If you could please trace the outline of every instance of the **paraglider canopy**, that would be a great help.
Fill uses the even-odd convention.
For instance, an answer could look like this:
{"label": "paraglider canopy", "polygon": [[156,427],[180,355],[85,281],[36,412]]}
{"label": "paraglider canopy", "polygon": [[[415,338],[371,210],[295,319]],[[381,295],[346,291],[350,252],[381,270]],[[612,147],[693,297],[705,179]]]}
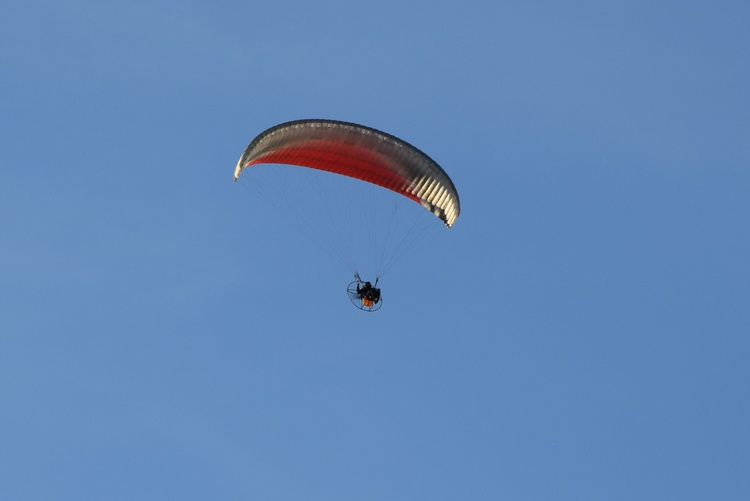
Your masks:
{"label": "paraglider canopy", "polygon": [[236,181],[243,169],[253,165],[266,163],[294,165],[327,171],[365,181],[389,189],[421,204],[444,222],[447,227],[452,226],[460,212],[459,198],[452,181],[441,167],[427,155],[413,146],[389,134],[365,126],[339,121],[318,119],[292,121],[272,127],[258,135],[249,145],[237,164],[234,176]]}

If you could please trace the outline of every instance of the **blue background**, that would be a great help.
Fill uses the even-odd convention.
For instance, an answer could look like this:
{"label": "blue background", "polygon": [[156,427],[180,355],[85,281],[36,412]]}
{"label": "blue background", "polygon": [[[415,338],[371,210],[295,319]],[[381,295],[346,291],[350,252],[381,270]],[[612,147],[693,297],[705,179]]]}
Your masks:
{"label": "blue background", "polygon": [[[739,1],[380,1],[83,1],[8,0],[0,12],[0,500],[294,499],[743,500],[750,498],[750,271],[750,99],[750,3]],[[383,310],[366,316],[351,306],[342,292],[351,275],[322,251],[306,249],[300,236],[231,179],[235,163],[251,138],[282,120],[319,117],[359,122],[395,134],[424,150],[449,172],[461,194],[462,216],[424,253],[409,254],[389,273]],[[303,302],[289,297],[289,288],[303,281],[316,291]]]}

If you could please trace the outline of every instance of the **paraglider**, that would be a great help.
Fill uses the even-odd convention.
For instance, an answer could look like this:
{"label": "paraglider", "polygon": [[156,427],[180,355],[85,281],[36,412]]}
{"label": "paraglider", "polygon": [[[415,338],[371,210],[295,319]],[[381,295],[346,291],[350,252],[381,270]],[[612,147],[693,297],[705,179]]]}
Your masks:
{"label": "paraglider", "polygon": [[[423,152],[401,139],[373,128],[341,121],[318,119],[286,122],[267,129],[251,141],[236,165],[234,176],[235,182],[245,169],[255,165],[268,164],[296,166],[330,173],[338,177],[345,177],[395,193],[399,199],[407,199],[418,203],[439,219],[449,228],[453,225],[460,213],[459,197],[452,180],[438,164]],[[383,305],[380,290],[370,283],[361,280],[356,265],[348,263],[356,278],[347,289],[350,298],[355,305],[366,311],[375,311]],[[295,199],[293,193],[309,193],[318,190],[317,185],[327,190],[328,180],[300,186],[295,174],[290,181],[282,180],[273,188],[280,198]],[[349,206],[327,209],[330,197],[326,196],[306,203],[293,209],[295,218],[321,210],[330,210],[330,219],[341,217],[341,212],[355,212]],[[365,200],[361,203],[366,206],[376,205],[371,219],[384,219],[383,207]],[[298,222],[304,231],[317,231],[317,223]],[[348,187],[332,189],[333,197],[349,191]],[[389,246],[394,237],[390,228],[378,233],[386,234]],[[399,238],[407,239],[409,233],[415,231],[407,227]],[[342,245],[326,243],[337,253]],[[376,270],[375,286],[383,274]],[[345,234],[347,230],[335,230]]]}
{"label": "paraglider", "polygon": [[347,288],[347,293],[350,300],[356,307],[363,311],[372,312],[379,310],[383,303],[380,290],[377,286],[379,278],[373,286],[369,281],[363,282],[357,273],[355,275],[355,281],[351,282]]}

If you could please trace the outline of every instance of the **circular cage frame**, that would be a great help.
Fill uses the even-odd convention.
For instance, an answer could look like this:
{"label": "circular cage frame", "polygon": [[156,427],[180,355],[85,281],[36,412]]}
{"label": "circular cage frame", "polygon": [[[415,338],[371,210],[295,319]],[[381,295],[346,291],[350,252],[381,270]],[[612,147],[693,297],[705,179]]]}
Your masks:
{"label": "circular cage frame", "polygon": [[357,286],[363,282],[356,280],[347,285],[347,295],[351,303],[360,310],[368,313],[378,311],[382,307],[383,301],[382,295],[377,302],[368,307],[365,304],[364,300],[357,291]]}

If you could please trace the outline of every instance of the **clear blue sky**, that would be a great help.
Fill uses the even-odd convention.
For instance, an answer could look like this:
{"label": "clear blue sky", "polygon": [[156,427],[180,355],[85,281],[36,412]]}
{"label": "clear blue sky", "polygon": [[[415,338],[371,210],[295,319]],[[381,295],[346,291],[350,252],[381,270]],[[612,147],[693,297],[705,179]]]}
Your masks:
{"label": "clear blue sky", "polygon": [[[743,1],[408,1],[79,1],[8,0],[0,6],[0,499],[6,500],[546,500],[745,500],[750,498],[750,31],[750,4]],[[461,195],[462,215],[435,243],[433,252],[408,254],[388,275],[383,310],[370,316],[353,309],[343,292],[350,273],[322,252],[306,250],[295,233],[231,179],[235,163],[253,136],[281,121],[317,117],[359,122],[397,135],[428,153],[450,173]],[[290,296],[289,289],[302,281],[316,291],[304,302]]]}

